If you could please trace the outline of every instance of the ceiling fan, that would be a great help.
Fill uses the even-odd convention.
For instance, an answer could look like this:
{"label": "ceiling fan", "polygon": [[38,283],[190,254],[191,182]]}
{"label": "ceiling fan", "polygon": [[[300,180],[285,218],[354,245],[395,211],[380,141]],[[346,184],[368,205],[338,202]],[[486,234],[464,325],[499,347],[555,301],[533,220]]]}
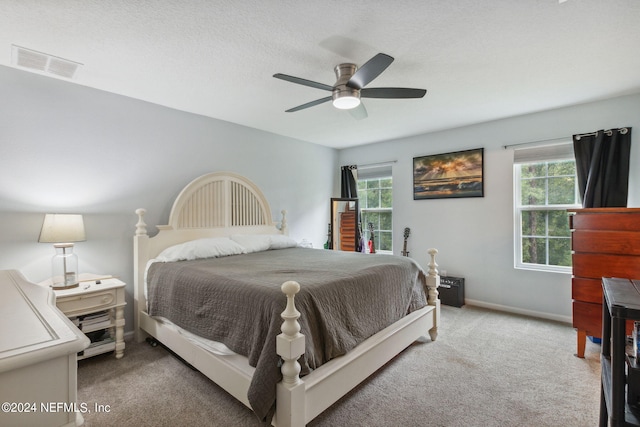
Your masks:
{"label": "ceiling fan", "polygon": [[359,68],[355,64],[349,63],[338,64],[334,69],[337,79],[336,83],[332,86],[296,77],[278,73],[273,75],[273,77],[298,84],[332,92],[331,96],[326,97],[309,102],[287,110],[285,112],[294,112],[331,101],[336,108],[349,110],[356,119],[362,119],[367,117],[367,112],[360,98],[378,98],[395,99],[422,98],[426,93],[426,89],[398,88],[391,87],[381,88],[366,88],[364,87],[376,78],[393,62],[394,58],[383,53],[379,53],[372,58]]}

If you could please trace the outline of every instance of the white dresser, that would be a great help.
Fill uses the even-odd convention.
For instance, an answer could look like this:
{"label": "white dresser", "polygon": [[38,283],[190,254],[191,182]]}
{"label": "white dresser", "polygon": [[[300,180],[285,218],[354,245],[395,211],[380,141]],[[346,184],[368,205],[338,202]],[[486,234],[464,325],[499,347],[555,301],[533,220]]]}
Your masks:
{"label": "white dresser", "polygon": [[54,295],[51,290],[29,282],[17,270],[0,270],[0,405],[0,426],[75,426],[83,423],[82,413],[85,405],[77,402],[77,353],[89,346],[89,340],[56,308]]}

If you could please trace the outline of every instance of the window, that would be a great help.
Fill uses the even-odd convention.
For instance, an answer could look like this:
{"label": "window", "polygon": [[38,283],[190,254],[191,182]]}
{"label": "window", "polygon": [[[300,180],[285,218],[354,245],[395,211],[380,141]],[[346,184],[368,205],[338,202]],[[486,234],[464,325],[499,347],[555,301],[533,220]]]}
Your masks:
{"label": "window", "polygon": [[542,161],[540,151],[549,147],[539,147],[537,156],[515,155],[516,162],[514,166],[515,188],[515,267],[520,268],[562,272],[571,272],[571,237],[567,209],[579,207],[575,161],[572,157],[546,152],[548,159]]}
{"label": "window", "polygon": [[376,252],[393,253],[392,208],[392,185],[391,168],[390,166],[376,172],[358,169],[358,197],[363,233],[365,240],[369,241],[369,223],[373,229]]}

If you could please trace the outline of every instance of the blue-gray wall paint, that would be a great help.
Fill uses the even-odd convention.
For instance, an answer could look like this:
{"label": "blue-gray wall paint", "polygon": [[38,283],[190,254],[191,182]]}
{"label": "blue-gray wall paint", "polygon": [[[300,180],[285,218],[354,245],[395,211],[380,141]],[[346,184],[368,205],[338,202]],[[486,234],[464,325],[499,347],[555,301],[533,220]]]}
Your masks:
{"label": "blue-gray wall paint", "polygon": [[[555,138],[604,128],[631,126],[636,128],[632,141],[631,176],[629,206],[640,206],[640,170],[638,166],[640,119],[640,95],[632,95],[445,131],[342,150],[336,150],[201,116],[191,114],[54,79],[0,66],[0,269],[18,269],[30,280],[38,282],[50,275],[51,244],[36,243],[45,212],[83,213],[88,241],[75,244],[81,271],[114,274],[127,281],[127,331],[132,329],[132,238],[136,223],[135,208],[146,207],[150,234],[155,232],[154,225],[166,224],[173,199],[188,182],[204,173],[226,170],[247,176],[262,188],[277,220],[281,209],[288,209],[290,235],[297,240],[308,239],[317,247],[323,245],[329,216],[329,198],[339,196],[339,165],[393,161],[395,253],[402,249],[402,229],[408,226],[413,230],[408,244],[412,255],[425,269],[428,261],[426,249],[438,247],[440,268],[467,279],[467,298],[478,304],[569,321],[571,314],[570,275],[513,269],[513,199],[512,152],[501,148],[507,144]],[[479,147],[485,147],[485,198],[451,200],[412,200],[412,157]]]}
{"label": "blue-gray wall paint", "polygon": [[185,185],[202,174],[217,171],[231,171],[247,177],[259,185],[270,204],[274,220],[279,221],[281,209],[287,209],[290,236],[299,241],[306,237],[318,248],[326,240],[326,225],[329,220],[329,199],[333,194],[338,152],[333,149],[92,89],[67,82],[0,66],[0,269],[19,269],[30,281],[39,282],[49,277],[54,250],[51,244],[37,243],[44,213],[84,213],[87,240],[76,244],[80,272],[113,274],[127,282],[126,330],[131,330],[133,315],[132,292],[132,240],[137,220],[134,210],[141,207],[147,209],[146,221],[151,235],[156,233],[155,225],[167,223],[172,202]]}
{"label": "blue-gray wall paint", "polygon": [[[408,247],[411,253],[424,267],[428,264],[427,248],[434,247],[439,250],[438,263],[449,275],[466,277],[466,298],[475,304],[566,321],[571,320],[571,275],[514,269],[513,151],[504,149],[506,145],[566,137],[569,142],[573,134],[626,126],[633,126],[628,207],[640,207],[640,94],[635,94],[601,101],[484,123],[446,131],[341,150],[339,156],[339,164],[362,164],[398,160],[393,166],[394,219],[394,252],[399,253],[402,247],[402,231],[406,226],[412,229]],[[413,200],[412,189],[412,157],[470,149],[484,147],[484,198]]]}

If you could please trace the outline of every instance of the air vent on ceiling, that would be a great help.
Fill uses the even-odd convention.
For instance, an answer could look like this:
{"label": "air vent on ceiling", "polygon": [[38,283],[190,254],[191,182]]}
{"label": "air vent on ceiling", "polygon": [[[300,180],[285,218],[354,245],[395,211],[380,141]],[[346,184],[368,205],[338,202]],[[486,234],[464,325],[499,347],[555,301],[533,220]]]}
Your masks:
{"label": "air vent on ceiling", "polygon": [[77,62],[18,46],[12,44],[12,61],[14,65],[29,70],[65,78],[69,79],[73,79],[78,69],[82,64]]}

